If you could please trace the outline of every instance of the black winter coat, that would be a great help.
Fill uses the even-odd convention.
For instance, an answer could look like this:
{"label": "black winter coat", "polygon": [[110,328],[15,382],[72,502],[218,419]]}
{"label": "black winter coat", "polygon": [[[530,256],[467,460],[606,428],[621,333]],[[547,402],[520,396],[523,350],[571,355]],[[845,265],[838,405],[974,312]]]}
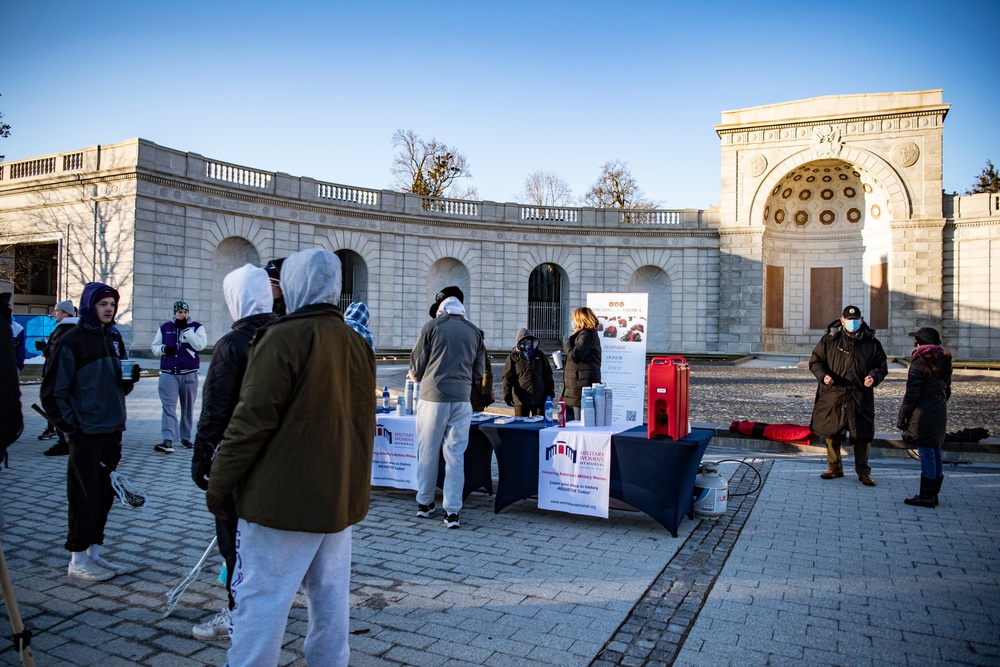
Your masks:
{"label": "black winter coat", "polygon": [[215,446],[220,443],[239,400],[242,383],[248,363],[250,345],[259,329],[276,319],[274,313],[263,313],[240,319],[233,324],[232,330],[217,341],[214,348],[212,358],[203,387],[202,408],[198,422],[192,461],[192,478],[202,489],[205,482],[203,478],[209,472],[214,454]]}
{"label": "black winter coat", "polygon": [[502,383],[503,394],[506,405],[517,406],[543,406],[547,398],[554,398],[554,385],[552,369],[547,356],[536,348],[527,358],[521,351],[516,349],[511,351],[506,361]]}
{"label": "black winter coat", "polygon": [[580,407],[583,386],[588,387],[594,383],[601,381],[601,367],[602,353],[599,333],[594,329],[581,329],[569,337],[565,350],[563,398],[567,406]]}
{"label": "black winter coat", "polygon": [[905,391],[898,414],[897,427],[902,430],[902,439],[909,447],[940,447],[945,438],[947,417],[947,405],[951,392],[952,365],[951,354],[938,345],[924,345],[915,349],[908,373]]}
{"label": "black winter coat", "polygon": [[[875,415],[874,390],[886,376],[888,371],[886,354],[874,331],[864,323],[858,333],[851,335],[844,331],[839,320],[832,323],[813,351],[809,363],[809,369],[819,381],[812,416],[811,429],[822,437],[841,438],[849,431],[853,441],[870,442],[874,437],[874,421]],[[864,387],[864,379],[870,375],[874,381],[873,387]],[[825,375],[830,375],[833,381],[828,387],[823,381]]]}
{"label": "black winter coat", "polygon": [[11,328],[11,314],[8,305],[10,295],[6,293],[0,299],[0,460],[2,460],[9,445],[16,441],[21,434],[23,423],[20,400],[19,382]]}

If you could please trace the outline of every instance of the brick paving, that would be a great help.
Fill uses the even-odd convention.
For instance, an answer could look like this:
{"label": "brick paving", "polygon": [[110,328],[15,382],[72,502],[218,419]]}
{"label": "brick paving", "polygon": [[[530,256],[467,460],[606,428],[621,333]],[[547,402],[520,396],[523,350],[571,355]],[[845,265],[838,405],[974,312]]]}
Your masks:
{"label": "brick paving", "polygon": [[[986,464],[949,468],[938,510],[907,507],[900,501],[916,490],[918,465],[906,460],[873,460],[878,487],[864,488],[851,476],[827,482],[817,476],[825,468],[820,456],[764,454],[711,447],[708,459],[747,459],[764,472],[765,483],[758,493],[730,501],[729,513],[718,519],[684,520],[676,539],[644,514],[613,509],[608,521],[537,510],[534,500],[521,501],[495,516],[491,496],[473,494],[462,513],[462,529],[448,531],[439,521],[415,518],[412,493],[375,488],[370,515],[356,527],[352,576],[352,665],[584,665],[907,664],[997,664],[1000,660],[1000,557],[995,547],[1000,536],[1000,467]],[[11,449],[11,467],[0,472],[0,492],[7,523],[1,538],[25,623],[34,632],[33,649],[38,665],[223,665],[227,641],[201,642],[190,637],[191,626],[212,616],[225,602],[224,587],[215,580],[222,558],[213,558],[170,617],[164,618],[165,593],[194,565],[212,538],[212,523],[199,491],[189,479],[189,452],[162,455],[151,450],[159,438],[159,408],[154,379],[144,379],[128,400],[130,418],[121,470],[150,496],[149,506],[139,511],[116,505],[110,517],[105,553],[132,570],[107,582],[85,583],[65,577],[65,458],[44,458],[41,419],[26,409],[26,433]],[[300,601],[291,612],[280,665],[299,665],[308,614]],[[724,465],[733,493],[749,484],[747,466]],[[739,375],[719,390],[740,396]],[[0,665],[20,664],[16,653],[0,652]],[[25,408],[37,395],[37,387],[25,387]],[[0,621],[0,635],[10,635],[6,621]]]}

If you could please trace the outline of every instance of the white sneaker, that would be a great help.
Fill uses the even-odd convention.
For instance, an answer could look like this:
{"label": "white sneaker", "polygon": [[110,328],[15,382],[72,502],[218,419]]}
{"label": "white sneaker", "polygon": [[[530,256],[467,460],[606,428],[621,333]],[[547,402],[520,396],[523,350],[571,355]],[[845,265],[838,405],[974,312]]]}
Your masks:
{"label": "white sneaker", "polygon": [[210,620],[194,626],[192,630],[192,635],[196,638],[202,640],[212,640],[228,638],[230,625],[230,612],[228,606],[218,613]]}
{"label": "white sneaker", "polygon": [[116,574],[123,574],[129,571],[127,567],[111,563],[100,557],[91,560],[97,565]]}
{"label": "white sneaker", "polygon": [[69,577],[87,581],[104,581],[112,578],[116,576],[116,572],[105,568],[93,561],[88,559],[80,567],[74,566],[72,562],[69,564],[67,574]]}

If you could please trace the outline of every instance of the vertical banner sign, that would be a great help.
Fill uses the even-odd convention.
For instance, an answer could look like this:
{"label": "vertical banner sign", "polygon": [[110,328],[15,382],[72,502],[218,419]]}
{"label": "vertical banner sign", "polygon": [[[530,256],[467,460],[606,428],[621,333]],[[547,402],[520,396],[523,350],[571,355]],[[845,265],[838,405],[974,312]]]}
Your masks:
{"label": "vertical banner sign", "polygon": [[607,518],[609,509],[611,453],[611,435],[623,428],[611,426],[581,427],[579,422],[572,422],[573,426],[562,428],[544,428],[539,433],[539,460],[538,505],[540,509]]}
{"label": "vertical banner sign", "polygon": [[613,390],[612,423],[634,426],[643,424],[644,412],[646,357],[648,293],[587,293],[587,305],[598,318],[598,331],[602,346],[602,382]]}
{"label": "vertical banner sign", "polygon": [[417,486],[417,445],[415,433],[415,416],[399,416],[377,415],[373,452],[371,475],[371,485],[416,490]]}

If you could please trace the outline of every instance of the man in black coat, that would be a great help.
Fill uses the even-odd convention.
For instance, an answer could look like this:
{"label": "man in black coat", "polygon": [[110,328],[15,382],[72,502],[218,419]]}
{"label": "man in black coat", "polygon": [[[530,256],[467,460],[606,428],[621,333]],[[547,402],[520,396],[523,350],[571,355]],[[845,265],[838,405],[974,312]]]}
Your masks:
{"label": "man in black coat", "polygon": [[841,453],[841,443],[849,432],[851,443],[854,447],[855,469],[861,483],[867,486],[875,486],[868,463],[870,447],[874,436],[874,389],[886,376],[888,371],[886,354],[874,331],[864,322],[859,308],[852,305],[845,308],[840,319],[830,323],[827,332],[815,347],[809,362],[809,368],[819,382],[813,410],[811,426],[812,430],[826,439],[828,470],[820,475],[824,480],[844,477]]}

